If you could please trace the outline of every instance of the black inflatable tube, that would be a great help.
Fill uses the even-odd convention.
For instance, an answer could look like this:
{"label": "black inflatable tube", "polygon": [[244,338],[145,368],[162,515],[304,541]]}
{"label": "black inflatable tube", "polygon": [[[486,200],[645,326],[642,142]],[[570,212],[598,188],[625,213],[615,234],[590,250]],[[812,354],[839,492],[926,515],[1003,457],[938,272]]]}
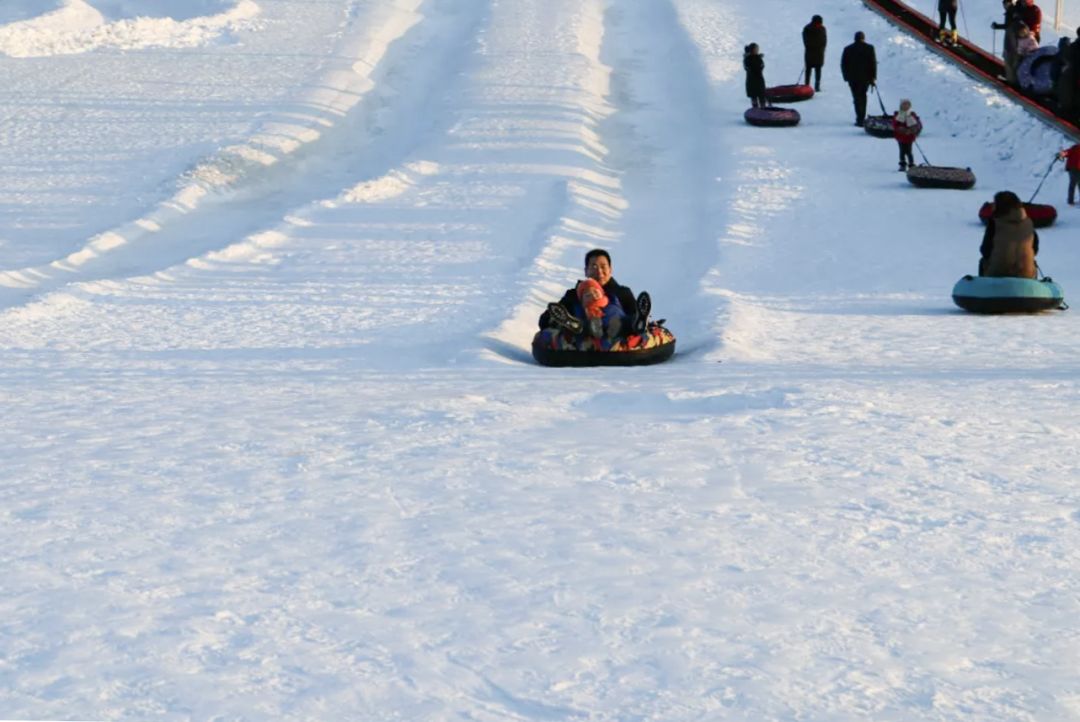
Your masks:
{"label": "black inflatable tube", "polygon": [[974,174],[968,169],[952,167],[944,167],[921,165],[909,169],[907,173],[907,180],[917,187],[926,188],[960,189],[965,190],[972,188],[976,181]]}
{"label": "black inflatable tube", "polygon": [[1019,313],[1034,313],[1054,309],[1060,307],[1063,299],[1058,298],[1036,297],[1008,297],[990,298],[953,295],[953,300],[956,305],[968,312],[990,314]]}
{"label": "black inflatable tube", "polygon": [[675,352],[676,340],[643,350],[613,351],[596,351],[554,350],[532,345],[532,356],[541,365],[553,367],[631,366],[649,365],[661,363],[671,358]]}
{"label": "black inflatable tube", "polygon": [[747,123],[759,127],[790,127],[798,125],[801,118],[800,114],[793,109],[774,107],[767,108],[750,108],[743,115]]}
{"label": "black inflatable tube", "polygon": [[892,123],[892,117],[885,115],[873,115],[865,117],[863,127],[865,132],[875,137],[882,138],[895,138]]}

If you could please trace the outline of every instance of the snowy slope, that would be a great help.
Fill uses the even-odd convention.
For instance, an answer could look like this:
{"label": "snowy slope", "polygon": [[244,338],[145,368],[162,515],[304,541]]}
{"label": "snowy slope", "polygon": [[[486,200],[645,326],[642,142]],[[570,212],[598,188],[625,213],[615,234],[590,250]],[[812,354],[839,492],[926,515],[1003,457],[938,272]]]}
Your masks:
{"label": "snowy slope", "polygon": [[[0,167],[0,400],[1,477],[0,716],[16,719],[711,720],[1080,720],[1076,688],[1080,530],[1077,321],[1071,313],[983,319],[958,312],[948,298],[953,281],[976,266],[981,203],[1002,187],[1032,194],[1064,139],[850,0],[823,0],[811,12],[780,0],[279,0],[134,3],[18,0],[0,10]],[[649,291],[679,338],[679,355],[663,367],[558,371],[532,365],[528,349],[537,314],[579,276],[586,249],[609,247],[619,281]],[[896,169],[896,145],[853,128],[850,98],[839,78],[839,51],[857,29],[879,48],[881,91],[890,109],[908,96],[928,126],[919,146],[935,164],[972,166],[979,183],[971,192],[915,190]],[[831,31],[824,87],[793,130],[745,126],[741,48],[760,42],[770,84],[793,82],[800,71],[799,31],[819,11]],[[1078,211],[1066,206],[1059,165],[1038,198],[1058,205],[1061,221],[1043,232],[1039,264],[1070,292],[1079,286]]]}

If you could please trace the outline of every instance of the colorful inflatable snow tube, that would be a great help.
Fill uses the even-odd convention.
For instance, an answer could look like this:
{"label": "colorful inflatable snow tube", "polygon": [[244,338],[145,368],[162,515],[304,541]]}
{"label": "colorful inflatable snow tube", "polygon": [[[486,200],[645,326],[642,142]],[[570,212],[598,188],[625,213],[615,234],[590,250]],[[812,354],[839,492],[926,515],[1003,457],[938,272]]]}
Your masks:
{"label": "colorful inflatable snow tube", "polygon": [[536,334],[532,343],[532,355],[540,365],[555,367],[624,366],[647,365],[661,363],[671,358],[675,352],[676,340],[674,335],[666,328],[658,324],[650,324],[646,332],[612,340],[595,338],[587,335],[574,335],[558,329],[545,329]]}
{"label": "colorful inflatable snow tube", "polygon": [[772,102],[784,103],[799,102],[811,99],[814,95],[814,90],[812,86],[808,84],[795,84],[793,85],[784,85],[767,88],[765,94],[767,99]]}
{"label": "colorful inflatable snow tube", "polygon": [[1058,46],[1044,46],[1027,55],[1022,59],[1017,68],[1017,82],[1022,90],[1032,95],[1045,96],[1055,94],[1055,82],[1051,74],[1051,70],[1058,53]]}
{"label": "colorful inflatable snow tube", "polygon": [[762,127],[788,127],[797,125],[801,118],[799,113],[793,109],[777,107],[766,107],[762,108],[750,108],[744,114],[744,118],[749,124]]}
{"label": "colorful inflatable snow tube", "polygon": [[1065,307],[1063,289],[1049,278],[1035,279],[1012,277],[995,277],[966,275],[955,284],[952,293],[953,302],[961,308],[971,312],[985,314],[1020,313],[1031,313]]}
{"label": "colorful inflatable snow tube", "polygon": [[909,182],[918,187],[925,188],[969,189],[975,185],[976,178],[970,168],[942,167],[929,165],[911,166],[907,171],[907,178]]}
{"label": "colorful inflatable snow tube", "polygon": [[[1031,220],[1034,226],[1038,228],[1045,227],[1052,225],[1057,217],[1057,212],[1055,206],[1043,204],[1025,203],[1023,205],[1027,215]],[[994,207],[994,202],[986,202],[981,207],[979,211],[979,218],[985,225],[993,215]]]}

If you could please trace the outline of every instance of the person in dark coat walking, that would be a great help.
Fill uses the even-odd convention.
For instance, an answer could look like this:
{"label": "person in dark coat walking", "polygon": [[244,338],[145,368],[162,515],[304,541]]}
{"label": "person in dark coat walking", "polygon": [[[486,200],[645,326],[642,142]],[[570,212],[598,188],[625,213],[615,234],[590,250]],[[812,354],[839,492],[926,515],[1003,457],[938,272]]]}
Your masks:
{"label": "person in dark coat walking", "polygon": [[860,31],[855,33],[854,42],[844,48],[841,59],[842,78],[850,85],[856,117],[855,126],[863,126],[866,114],[867,94],[869,88],[876,85],[877,60],[874,46],[866,42],[864,33]]}
{"label": "person in dark coat walking", "polygon": [[815,73],[814,87],[815,91],[821,91],[821,73],[824,62],[825,52],[827,44],[827,32],[821,15],[814,15],[810,23],[805,26],[802,31],[802,38],[804,46],[805,72],[805,84],[811,84],[811,70]]}
{"label": "person in dark coat walking", "polygon": [[[938,0],[939,23],[938,36],[938,42],[946,42],[947,39],[955,45],[958,41],[958,34],[956,20],[959,0]],[[947,33],[946,29],[946,20],[949,21],[951,32]]]}
{"label": "person in dark coat walking", "polygon": [[762,108],[768,105],[766,94],[766,85],[763,72],[764,68],[763,55],[759,53],[759,47],[755,42],[744,47],[744,56],[743,63],[746,74],[746,94],[751,99],[753,108]]}

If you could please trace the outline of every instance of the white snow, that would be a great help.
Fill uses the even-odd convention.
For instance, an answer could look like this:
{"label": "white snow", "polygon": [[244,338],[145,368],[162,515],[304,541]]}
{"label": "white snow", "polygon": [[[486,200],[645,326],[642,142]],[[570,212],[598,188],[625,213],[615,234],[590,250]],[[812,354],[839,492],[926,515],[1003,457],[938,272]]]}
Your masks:
{"label": "white snow", "polygon": [[[1025,317],[975,317],[951,305],[951,284],[977,266],[980,204],[1005,187],[1031,197],[1058,149],[1072,141],[962,73],[854,1],[754,0],[10,0],[0,4],[0,528],[0,717],[13,719],[318,720],[1080,720],[1080,323],[1072,310]],[[528,352],[538,313],[580,276],[584,252],[608,247],[619,281],[646,290],[679,339],[676,358],[656,368],[560,370],[535,366]],[[926,124],[919,152],[937,164],[971,166],[979,180],[971,192],[915,190],[896,169],[896,145],[854,128],[850,97],[839,76],[839,53],[857,29],[877,46],[886,107],[908,96]],[[793,83],[801,70],[800,29],[819,12],[831,32],[823,87],[795,129],[757,129],[744,124],[742,45],[760,43],[770,84]],[[1059,222],[1041,232],[1040,266],[1071,294],[1080,289],[1079,207],[1067,207],[1060,163],[1036,199],[1059,207]],[[988,31],[1000,3],[966,7],[966,21]]]}

